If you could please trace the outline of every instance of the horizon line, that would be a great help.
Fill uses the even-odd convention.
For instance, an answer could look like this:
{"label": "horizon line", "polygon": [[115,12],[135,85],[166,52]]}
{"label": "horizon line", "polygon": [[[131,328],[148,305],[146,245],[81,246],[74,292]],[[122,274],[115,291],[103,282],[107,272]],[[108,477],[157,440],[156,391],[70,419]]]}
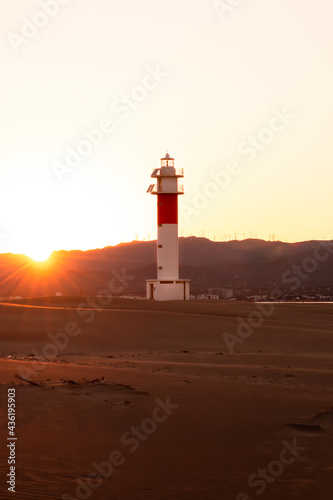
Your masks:
{"label": "horizon line", "polygon": [[[326,242],[333,241],[333,239],[316,239],[288,241],[278,240],[267,240],[262,238],[254,237],[239,239],[219,240],[217,241],[208,237],[202,236],[190,235],[192,236],[179,236],[179,239],[189,239],[193,238],[207,240],[213,243],[219,244],[224,243],[241,243],[247,241],[262,241],[266,243],[275,244],[279,243],[288,244],[296,244],[314,242]],[[58,249],[50,251],[49,257],[53,254],[59,252],[86,252],[99,250],[103,250],[107,248],[114,248],[118,246],[123,245],[139,243],[150,243],[157,242],[157,239],[145,240],[134,239],[132,240],[119,242],[112,245],[106,245],[102,247],[95,247],[84,249],[80,248],[62,249]],[[32,260],[35,260],[24,252],[6,251],[4,252],[0,252],[0,255],[9,255],[24,256]]]}

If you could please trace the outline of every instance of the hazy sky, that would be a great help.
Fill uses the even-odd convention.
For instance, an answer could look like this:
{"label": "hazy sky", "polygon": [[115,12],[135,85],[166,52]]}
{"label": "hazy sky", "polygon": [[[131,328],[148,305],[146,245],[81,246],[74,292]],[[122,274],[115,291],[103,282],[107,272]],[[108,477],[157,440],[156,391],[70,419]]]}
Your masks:
{"label": "hazy sky", "polygon": [[156,237],[156,199],[146,193],[152,171],[167,150],[176,158],[176,166],[185,168],[185,194],[180,201],[180,226],[183,235],[191,234],[213,238],[254,236],[292,241],[320,238],[333,238],[331,219],[333,211],[332,174],[333,4],[331,0],[227,0],[218,2],[203,0],[1,0],[1,115],[0,252],[21,252],[38,257],[56,249],[93,248],[130,240]]}

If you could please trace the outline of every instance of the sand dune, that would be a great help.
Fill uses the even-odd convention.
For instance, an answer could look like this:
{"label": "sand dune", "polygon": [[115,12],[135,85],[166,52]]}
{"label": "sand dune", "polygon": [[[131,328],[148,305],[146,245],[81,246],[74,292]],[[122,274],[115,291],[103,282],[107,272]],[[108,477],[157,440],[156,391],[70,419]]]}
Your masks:
{"label": "sand dune", "polygon": [[[331,499],[333,448],[332,350],[333,344],[333,308],[329,305],[307,305],[281,304],[241,343],[235,344],[235,352],[231,353],[224,339],[224,332],[236,335],[240,316],[247,322],[250,313],[257,311],[255,304],[229,303],[171,303],[159,304],[140,301],[114,300],[107,310],[78,312],[71,303],[56,309],[0,306],[1,338],[0,380],[2,445],[0,450],[2,478],[8,473],[6,441],[6,401],[8,387],[15,387],[17,404],[17,477],[15,498],[22,499],[90,498],[103,499],[228,499],[247,500],[262,497],[270,500],[293,499]],[[70,322],[82,331],[66,343],[62,335]],[[41,385],[33,386],[14,377],[18,372]],[[62,339],[64,348],[52,349],[52,339]],[[267,469],[267,479],[261,478],[259,469]],[[1,498],[9,497],[4,488]]]}

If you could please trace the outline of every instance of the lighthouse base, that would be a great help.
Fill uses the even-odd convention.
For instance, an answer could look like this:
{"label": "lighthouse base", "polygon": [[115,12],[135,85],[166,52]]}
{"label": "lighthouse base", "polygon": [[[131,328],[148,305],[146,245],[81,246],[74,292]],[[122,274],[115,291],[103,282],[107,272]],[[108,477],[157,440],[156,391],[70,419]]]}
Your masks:
{"label": "lighthouse base", "polygon": [[189,300],[190,290],[190,280],[182,279],[176,280],[146,280],[146,298],[150,300],[155,300],[159,301],[168,300]]}

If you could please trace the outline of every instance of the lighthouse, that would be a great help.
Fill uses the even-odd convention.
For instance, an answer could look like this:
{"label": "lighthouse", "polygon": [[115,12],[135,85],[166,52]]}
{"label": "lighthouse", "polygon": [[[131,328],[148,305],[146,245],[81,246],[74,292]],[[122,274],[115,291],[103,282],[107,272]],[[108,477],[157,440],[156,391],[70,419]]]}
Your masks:
{"label": "lighthouse", "polygon": [[184,189],[182,185],[179,185],[179,179],[184,177],[183,170],[174,166],[174,159],[167,153],[161,160],[161,166],[153,171],[151,177],[156,179],[156,184],[151,184],[146,192],[156,196],[157,200],[157,223],[158,227],[157,238],[157,279],[151,279],[146,281],[146,295],[147,299],[156,300],[189,300],[189,280],[179,278],[179,255],[178,232],[178,196],[184,194]]}

